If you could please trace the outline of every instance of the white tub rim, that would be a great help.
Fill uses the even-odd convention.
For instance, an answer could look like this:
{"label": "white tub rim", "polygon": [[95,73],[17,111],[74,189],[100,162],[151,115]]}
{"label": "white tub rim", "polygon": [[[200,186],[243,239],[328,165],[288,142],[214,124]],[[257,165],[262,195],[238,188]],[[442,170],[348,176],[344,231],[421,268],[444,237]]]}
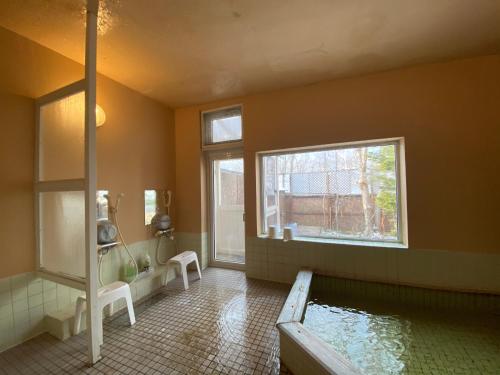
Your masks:
{"label": "white tub rim", "polygon": [[[301,269],[298,273],[295,281],[278,318],[276,325],[280,334],[280,348],[284,338],[295,347],[296,352],[304,355],[303,360],[314,361],[311,365],[319,367],[322,372],[326,374],[347,375],[353,375],[361,373],[350,361],[336,351],[328,344],[318,337],[304,326],[302,322],[310,292],[313,273],[311,270]],[[280,354],[281,361],[296,375],[301,375],[301,372],[290,358],[285,358]]]}

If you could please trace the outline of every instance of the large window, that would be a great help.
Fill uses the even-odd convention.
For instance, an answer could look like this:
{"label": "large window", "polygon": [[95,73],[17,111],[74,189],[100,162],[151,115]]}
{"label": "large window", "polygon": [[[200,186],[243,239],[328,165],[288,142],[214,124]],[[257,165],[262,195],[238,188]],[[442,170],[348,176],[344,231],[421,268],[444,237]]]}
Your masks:
{"label": "large window", "polygon": [[403,215],[404,194],[401,178],[404,161],[402,155],[402,139],[398,139],[343,145],[337,145],[275,153],[260,153],[261,207],[262,232],[266,234],[270,225],[275,225],[279,233],[286,226],[292,227],[297,237],[305,237],[402,243],[406,242]]}

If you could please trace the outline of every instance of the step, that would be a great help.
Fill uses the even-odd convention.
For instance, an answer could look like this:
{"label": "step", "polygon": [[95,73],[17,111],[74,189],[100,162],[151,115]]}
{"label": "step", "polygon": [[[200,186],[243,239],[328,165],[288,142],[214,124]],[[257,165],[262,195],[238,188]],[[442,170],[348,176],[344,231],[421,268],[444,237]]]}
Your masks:
{"label": "step", "polygon": [[[45,326],[48,332],[53,336],[63,341],[67,339],[73,335],[74,316],[75,312],[76,303],[73,303],[62,309],[49,313],[45,317]],[[162,265],[145,272],[140,272],[137,278],[136,282],[151,278],[151,279],[161,277],[165,272],[165,266]],[[148,298],[159,289],[149,290],[149,293],[134,301],[134,304],[138,303],[143,300]],[[124,302],[115,306],[114,314],[118,313],[126,308]],[[84,331],[86,328],[86,318],[82,316],[80,332]],[[107,314],[107,309],[104,309],[104,313]]]}
{"label": "step", "polygon": [[[73,335],[73,330],[75,307],[74,305],[69,305],[67,308],[50,313],[45,316],[45,324],[48,332],[53,336],[63,341],[67,339]],[[81,326],[81,331],[85,330],[86,326],[86,319],[82,319]]]}

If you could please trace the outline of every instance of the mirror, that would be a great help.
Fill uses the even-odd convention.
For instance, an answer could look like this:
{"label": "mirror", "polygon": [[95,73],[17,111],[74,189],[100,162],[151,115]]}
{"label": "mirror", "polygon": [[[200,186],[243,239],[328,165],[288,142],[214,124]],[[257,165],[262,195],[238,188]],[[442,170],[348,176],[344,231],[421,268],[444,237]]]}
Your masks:
{"label": "mirror", "polygon": [[109,190],[97,190],[96,193],[96,200],[97,206],[96,208],[97,220],[107,220],[108,218],[108,202],[106,198],[105,199],[105,195],[109,194]]}
{"label": "mirror", "polygon": [[145,225],[150,225],[153,218],[157,212],[161,212],[163,206],[161,202],[161,198],[164,190],[156,190],[151,189],[151,190],[144,190]]}

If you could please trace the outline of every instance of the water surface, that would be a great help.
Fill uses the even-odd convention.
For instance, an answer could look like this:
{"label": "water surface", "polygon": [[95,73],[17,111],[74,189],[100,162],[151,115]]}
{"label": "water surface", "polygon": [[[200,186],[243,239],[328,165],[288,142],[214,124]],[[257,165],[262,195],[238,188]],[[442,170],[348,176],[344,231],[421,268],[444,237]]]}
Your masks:
{"label": "water surface", "polygon": [[365,374],[488,374],[500,374],[500,316],[493,314],[447,310],[433,310],[415,307],[404,308],[400,303],[379,303],[372,301],[349,300],[343,297],[320,295],[313,296],[307,307],[303,324],[347,358]]}

